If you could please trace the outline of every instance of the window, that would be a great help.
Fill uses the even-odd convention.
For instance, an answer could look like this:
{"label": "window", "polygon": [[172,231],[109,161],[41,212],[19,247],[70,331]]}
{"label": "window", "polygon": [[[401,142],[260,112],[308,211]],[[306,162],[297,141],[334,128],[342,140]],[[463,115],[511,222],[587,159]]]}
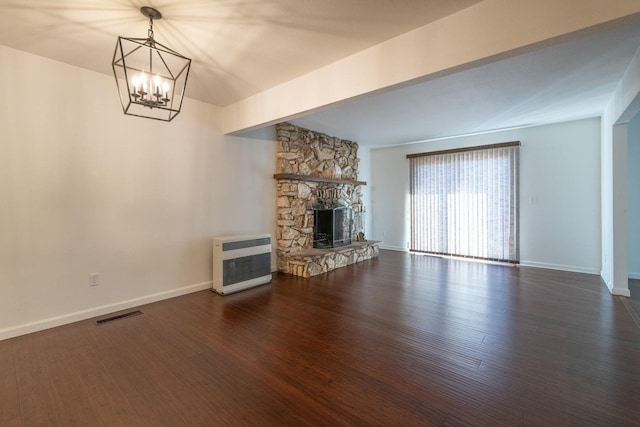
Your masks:
{"label": "window", "polygon": [[519,262],[518,198],[519,156],[519,142],[486,146],[408,155],[410,167],[411,224],[410,251],[449,255],[515,263]]}

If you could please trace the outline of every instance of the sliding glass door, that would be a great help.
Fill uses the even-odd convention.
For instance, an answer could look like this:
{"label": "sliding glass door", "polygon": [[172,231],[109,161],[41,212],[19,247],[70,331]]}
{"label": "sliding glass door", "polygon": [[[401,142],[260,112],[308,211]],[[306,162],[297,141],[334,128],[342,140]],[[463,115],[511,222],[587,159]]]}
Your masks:
{"label": "sliding glass door", "polygon": [[411,208],[411,234],[410,251],[519,263],[518,192],[519,182],[519,142],[486,146],[409,155]]}

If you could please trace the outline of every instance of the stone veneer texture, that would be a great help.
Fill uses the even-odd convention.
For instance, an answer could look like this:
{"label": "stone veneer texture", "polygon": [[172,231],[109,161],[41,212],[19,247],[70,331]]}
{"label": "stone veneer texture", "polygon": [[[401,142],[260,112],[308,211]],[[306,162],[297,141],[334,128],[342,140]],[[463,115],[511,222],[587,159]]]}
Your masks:
{"label": "stone veneer texture", "polygon": [[298,276],[309,277],[325,273],[329,271],[376,257],[379,253],[379,242],[361,242],[361,243],[336,250],[328,251],[322,255],[318,255],[311,253],[299,252],[296,254],[291,254],[287,256],[289,273]]}
{"label": "stone veneer texture", "polygon": [[[313,207],[320,204],[348,206],[353,209],[353,221],[351,233],[353,241],[362,240],[363,236],[362,231],[363,206],[360,187],[354,183],[341,183],[308,181],[301,179],[278,179],[277,184],[277,226],[276,231],[278,271],[295,274],[299,266],[293,271],[289,264],[289,255],[313,248]],[[349,180],[357,181],[358,174],[357,143],[340,139],[285,123],[276,125],[278,147],[276,157],[276,173]]]}

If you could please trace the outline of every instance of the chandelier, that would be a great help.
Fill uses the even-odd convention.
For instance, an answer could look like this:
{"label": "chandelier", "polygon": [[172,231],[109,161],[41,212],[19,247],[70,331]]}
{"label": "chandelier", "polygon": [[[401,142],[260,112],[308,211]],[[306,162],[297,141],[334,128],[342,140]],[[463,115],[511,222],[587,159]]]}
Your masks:
{"label": "chandelier", "polygon": [[122,106],[125,114],[159,120],[170,121],[180,112],[185,91],[191,60],[156,41],[153,32],[153,21],[161,19],[163,15],[157,10],[150,7],[141,7],[140,12],[149,19],[148,38],[136,38],[118,37],[112,64]]}

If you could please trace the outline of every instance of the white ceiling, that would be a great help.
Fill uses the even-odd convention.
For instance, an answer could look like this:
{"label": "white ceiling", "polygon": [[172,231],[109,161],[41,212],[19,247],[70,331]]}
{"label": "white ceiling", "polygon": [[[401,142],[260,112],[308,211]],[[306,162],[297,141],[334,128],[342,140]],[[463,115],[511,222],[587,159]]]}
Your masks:
{"label": "white ceiling", "polygon": [[385,146],[509,128],[553,123],[598,116],[602,113],[640,44],[640,24],[634,24],[595,34],[447,76],[376,95],[372,95],[291,121],[300,126],[354,141],[366,146]]}
{"label": "white ceiling", "polygon": [[154,22],[154,33],[156,40],[192,59],[187,96],[216,105],[225,106],[284,82],[388,39],[443,17],[480,1],[476,0],[168,0],[0,0],[0,44],[106,74],[112,74],[111,63],[117,36],[146,38],[149,20],[138,11],[141,6],[151,6],[163,13],[163,18]]}
{"label": "white ceiling", "polygon": [[[0,0],[0,44],[106,74],[111,75],[111,62],[117,36],[146,37],[148,22],[137,10],[142,6],[152,6],[163,12],[164,18],[154,23],[156,40],[193,59],[187,91],[189,97],[220,106],[226,106],[477,3],[478,0],[119,0]],[[294,123],[369,146],[381,146],[497,129],[581,118],[600,114],[640,43],[640,23],[618,28],[436,79],[365,97],[295,119]]]}

